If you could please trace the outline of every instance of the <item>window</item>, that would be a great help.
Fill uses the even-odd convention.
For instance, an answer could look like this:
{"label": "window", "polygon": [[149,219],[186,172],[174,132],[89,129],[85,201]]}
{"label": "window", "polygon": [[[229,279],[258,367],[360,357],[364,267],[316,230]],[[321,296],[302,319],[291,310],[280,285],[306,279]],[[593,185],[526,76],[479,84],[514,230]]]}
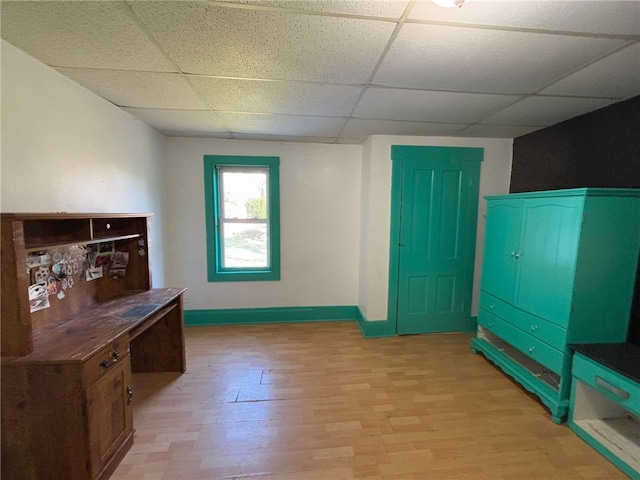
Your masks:
{"label": "window", "polygon": [[280,280],[279,181],[279,157],[260,157],[204,155],[208,280],[213,282],[234,281]]}

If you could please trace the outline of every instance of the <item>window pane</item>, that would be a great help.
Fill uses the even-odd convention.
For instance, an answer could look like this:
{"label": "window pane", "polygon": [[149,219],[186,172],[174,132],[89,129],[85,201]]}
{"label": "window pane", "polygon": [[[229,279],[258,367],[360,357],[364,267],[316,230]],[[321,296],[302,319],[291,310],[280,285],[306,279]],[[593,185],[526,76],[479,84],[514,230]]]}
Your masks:
{"label": "window pane", "polygon": [[249,224],[239,223],[223,223],[222,228],[222,268],[265,268],[269,267],[268,256],[267,225],[262,223],[253,223]]}
{"label": "window pane", "polygon": [[267,203],[267,190],[268,170],[252,168],[244,172],[232,169],[225,169],[223,166],[220,171],[222,179],[223,218],[254,219],[266,219],[268,210]]}

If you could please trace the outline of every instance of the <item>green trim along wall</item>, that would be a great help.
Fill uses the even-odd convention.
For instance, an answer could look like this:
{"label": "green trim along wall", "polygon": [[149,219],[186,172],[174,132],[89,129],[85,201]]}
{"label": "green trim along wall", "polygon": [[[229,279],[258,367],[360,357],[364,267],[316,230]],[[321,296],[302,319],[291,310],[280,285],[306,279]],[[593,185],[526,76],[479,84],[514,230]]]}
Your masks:
{"label": "green trim along wall", "polygon": [[386,320],[376,321],[367,321],[357,306],[304,306],[300,307],[279,307],[257,308],[227,309],[184,310],[185,326],[224,325],[279,323],[333,321],[356,321],[362,333],[365,338],[374,338],[395,336],[395,326]]}

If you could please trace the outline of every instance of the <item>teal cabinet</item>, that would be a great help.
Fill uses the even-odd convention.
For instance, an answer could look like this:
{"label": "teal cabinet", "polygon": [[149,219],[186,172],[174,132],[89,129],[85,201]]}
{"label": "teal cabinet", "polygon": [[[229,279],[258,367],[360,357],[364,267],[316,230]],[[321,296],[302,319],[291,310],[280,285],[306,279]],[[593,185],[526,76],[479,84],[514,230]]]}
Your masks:
{"label": "teal cabinet", "polygon": [[567,344],[572,343],[624,342],[627,336],[631,304],[640,246],[640,189],[601,189],[585,188],[515,194],[487,197],[486,231],[477,336],[472,342],[472,351],[481,352],[541,399],[550,410],[554,422],[561,423],[567,415],[571,383],[571,356]]}

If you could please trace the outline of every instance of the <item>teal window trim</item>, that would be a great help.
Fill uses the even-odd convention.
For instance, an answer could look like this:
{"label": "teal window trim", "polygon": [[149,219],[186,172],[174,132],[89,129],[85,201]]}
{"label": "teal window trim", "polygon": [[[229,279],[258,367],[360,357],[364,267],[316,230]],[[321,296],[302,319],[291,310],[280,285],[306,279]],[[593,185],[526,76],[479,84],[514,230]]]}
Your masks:
{"label": "teal window trim", "polygon": [[[209,282],[256,281],[280,281],[280,200],[279,177],[279,157],[204,155],[204,177],[206,229],[207,265],[207,278]],[[236,167],[267,167],[269,171],[268,180],[268,212],[269,252],[270,264],[268,268],[262,269],[249,269],[245,268],[223,269],[220,259],[221,251],[221,244],[219,224],[218,168],[219,166]]]}

